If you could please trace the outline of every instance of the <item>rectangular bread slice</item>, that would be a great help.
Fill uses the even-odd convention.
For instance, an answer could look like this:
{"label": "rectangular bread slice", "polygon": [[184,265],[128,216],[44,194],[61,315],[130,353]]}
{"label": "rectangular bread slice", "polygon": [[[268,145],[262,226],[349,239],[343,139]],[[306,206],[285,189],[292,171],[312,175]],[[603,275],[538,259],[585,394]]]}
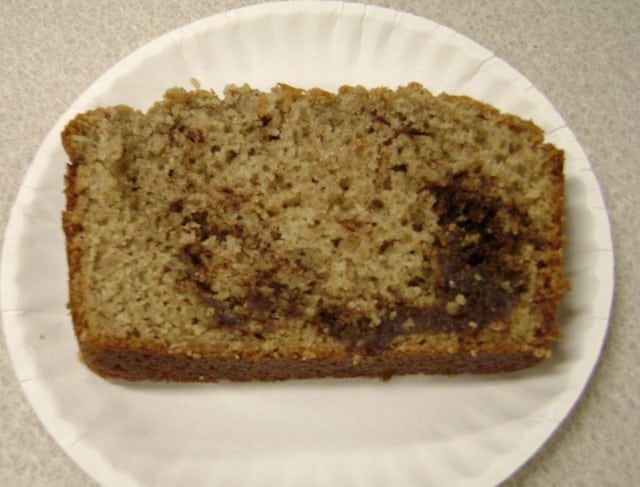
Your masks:
{"label": "rectangular bread slice", "polygon": [[561,337],[555,314],[568,285],[563,275],[563,152],[544,142],[542,131],[536,125],[464,96],[434,95],[416,83],[393,90],[343,86],[337,93],[278,85],[269,92],[230,85],[221,99],[211,91],[171,89],[146,114],[125,106],[102,108],[78,115],[65,129],[61,137],[70,161],[66,176],[67,206],[63,216],[69,266],[70,308],[82,358],[91,369],[105,377],[160,381],[277,380],[300,378],[505,372],[525,368],[549,356],[550,344]]}

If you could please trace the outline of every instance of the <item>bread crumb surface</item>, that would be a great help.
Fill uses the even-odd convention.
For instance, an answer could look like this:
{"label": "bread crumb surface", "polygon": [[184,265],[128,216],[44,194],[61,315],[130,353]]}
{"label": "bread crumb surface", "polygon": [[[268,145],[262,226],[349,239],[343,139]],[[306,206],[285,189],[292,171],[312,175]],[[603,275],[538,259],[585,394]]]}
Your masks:
{"label": "bread crumb surface", "polygon": [[[303,360],[322,358],[361,344],[352,365],[377,349],[457,352],[463,349],[473,356],[495,344],[527,343],[543,332],[553,334],[553,306],[567,287],[561,272],[562,235],[557,206],[562,197],[562,153],[544,142],[542,132],[532,124],[467,98],[442,95],[436,97],[415,83],[395,90],[342,87],[338,94],[279,85],[267,93],[244,86],[229,86],[221,99],[211,91],[172,89],[145,114],[123,106],[100,109],[79,116],[67,127],[63,139],[72,162],[64,224],[70,244],[72,305],[79,339],[166,349],[196,358],[211,353],[237,358],[299,356]],[[419,312],[433,317],[419,321]]]}

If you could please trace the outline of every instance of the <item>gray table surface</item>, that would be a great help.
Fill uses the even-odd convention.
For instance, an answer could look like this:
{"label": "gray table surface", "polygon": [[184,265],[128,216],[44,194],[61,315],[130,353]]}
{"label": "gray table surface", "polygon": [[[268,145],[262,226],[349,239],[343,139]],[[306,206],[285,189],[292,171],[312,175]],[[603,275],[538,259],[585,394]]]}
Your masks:
{"label": "gray table surface", "polygon": [[[640,166],[640,96],[640,4],[637,0],[603,1],[512,0],[508,1],[441,1],[393,0],[369,2],[425,16],[467,35],[516,67],[552,102],[574,132],[585,151],[602,188],[612,223],[616,258],[616,296],[609,335],[600,362],[581,400],[546,445],[504,485],[577,486],[640,486],[640,375],[636,361],[640,355],[640,329],[636,321],[640,311],[636,297],[640,289],[638,261],[634,258],[640,220],[640,191],[637,186]],[[56,120],[89,84],[126,54],[163,33],[203,17],[249,3],[241,0],[101,1],[72,0],[63,2],[4,0],[0,3],[0,82],[2,101],[0,108],[0,231],[4,232],[13,199],[38,146]],[[95,482],[68,458],[40,424],[20,389],[0,334],[0,486],[94,486]]]}

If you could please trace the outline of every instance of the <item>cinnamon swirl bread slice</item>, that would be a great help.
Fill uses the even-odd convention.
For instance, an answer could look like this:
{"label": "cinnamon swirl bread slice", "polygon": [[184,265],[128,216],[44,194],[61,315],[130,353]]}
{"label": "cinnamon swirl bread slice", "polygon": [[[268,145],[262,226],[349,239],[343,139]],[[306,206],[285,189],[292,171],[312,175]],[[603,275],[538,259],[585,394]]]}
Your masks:
{"label": "cinnamon swirl bread slice", "polygon": [[555,314],[568,285],[563,275],[563,152],[544,142],[542,131],[533,124],[464,96],[434,95],[416,83],[398,89],[343,87],[336,94],[317,89],[305,91],[280,84],[267,93],[246,87],[228,87],[222,99],[211,91],[172,89],[145,114],[123,105],[78,114],[61,135],[70,162],[66,177],[67,207],[63,217],[69,265],[70,308],[81,353],[87,365],[101,376],[169,381],[276,380],[299,378],[505,372],[529,366],[549,356],[550,344],[561,337]]}

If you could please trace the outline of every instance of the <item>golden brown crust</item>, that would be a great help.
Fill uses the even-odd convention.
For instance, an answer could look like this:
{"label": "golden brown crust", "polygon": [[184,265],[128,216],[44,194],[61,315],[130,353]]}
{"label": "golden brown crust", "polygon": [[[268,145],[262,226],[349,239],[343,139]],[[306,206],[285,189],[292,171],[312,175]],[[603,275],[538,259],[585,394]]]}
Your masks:
{"label": "golden brown crust", "polygon": [[[556,321],[558,305],[568,286],[562,273],[564,153],[545,143],[539,127],[467,97],[444,95],[435,98],[416,84],[396,90],[342,87],[337,95],[318,89],[306,91],[280,84],[270,95],[246,88],[230,88],[223,103],[212,92],[172,90],[146,115],[123,106],[100,109],[79,116],[67,125],[61,139],[71,161],[66,176],[67,208],[63,215],[69,265],[70,307],[75,331],[86,364],[100,375],[135,380],[215,381],[220,380],[281,380],[298,378],[504,372],[530,366],[549,355],[549,345],[562,336]],[[302,235],[308,242],[281,254],[260,245],[259,235],[247,231],[274,217],[267,201],[238,195],[238,180],[223,171],[238,159],[252,165],[254,155],[280,146],[273,154],[286,154],[286,116],[331,117],[331,125],[347,106],[346,98],[383,133],[391,133],[398,148],[398,161],[387,162],[396,183],[408,185],[391,200],[388,180],[374,187],[373,199],[356,202],[368,206],[372,221],[379,210],[395,204],[414,220],[405,239],[424,254],[422,264],[406,265],[408,285],[371,288],[374,294],[349,294],[332,285],[341,278],[349,290],[354,282],[332,272],[326,252],[319,260],[308,247],[315,234]],[[336,218],[345,233],[329,234],[331,259],[356,258],[345,242],[365,253],[374,234],[361,235],[363,223],[352,216]],[[395,254],[396,238],[373,245],[374,254],[366,254],[354,279],[393,282],[399,278],[367,273],[363,264],[383,254]],[[222,199],[206,201],[189,172],[198,164],[199,171],[216,170],[205,181],[228,181],[216,187]],[[230,251],[239,244],[249,254],[243,288],[233,287],[238,271],[228,273]],[[306,215],[293,212],[266,229],[277,245],[286,222]],[[282,213],[307,204],[297,193],[282,201]],[[277,172],[266,191],[280,191],[289,176]],[[419,172],[399,151],[406,148],[421,155]],[[262,215],[252,223],[229,225],[228,214],[246,217]],[[355,180],[334,176],[337,190],[347,192]],[[290,147],[297,149],[300,122],[294,119]],[[421,153],[415,141],[430,138],[431,152]],[[415,204],[401,203],[408,190],[420,195]],[[355,138],[344,143],[350,150],[367,151]],[[248,131],[246,144],[238,145],[234,130]],[[423,108],[435,115],[427,122],[414,112]],[[325,213],[346,200],[331,196]],[[410,171],[421,187],[397,177]],[[389,139],[379,143],[378,158],[384,159]],[[270,261],[272,265],[252,276],[252,268]],[[167,186],[166,174],[171,185],[189,182],[182,190]],[[268,158],[260,170],[271,175]],[[492,126],[506,142],[486,131]],[[150,218],[159,231],[147,232]],[[250,182],[261,191],[256,172]],[[257,133],[263,142],[256,146],[252,137]],[[434,162],[428,154],[447,159]],[[496,162],[481,159],[495,155]],[[232,138],[220,145],[221,136]]]}
{"label": "golden brown crust", "polygon": [[243,381],[278,381],[294,379],[364,377],[388,379],[393,376],[417,374],[434,375],[485,374],[516,371],[536,364],[544,358],[529,352],[508,353],[500,351],[473,356],[454,354],[431,355],[382,353],[374,356],[355,356],[350,355],[319,359],[273,358],[254,360],[231,357],[209,356],[195,358],[184,354],[166,354],[113,347],[91,347],[85,345],[82,349],[84,361],[93,371],[104,377],[138,381],[142,380],[188,382]]}

